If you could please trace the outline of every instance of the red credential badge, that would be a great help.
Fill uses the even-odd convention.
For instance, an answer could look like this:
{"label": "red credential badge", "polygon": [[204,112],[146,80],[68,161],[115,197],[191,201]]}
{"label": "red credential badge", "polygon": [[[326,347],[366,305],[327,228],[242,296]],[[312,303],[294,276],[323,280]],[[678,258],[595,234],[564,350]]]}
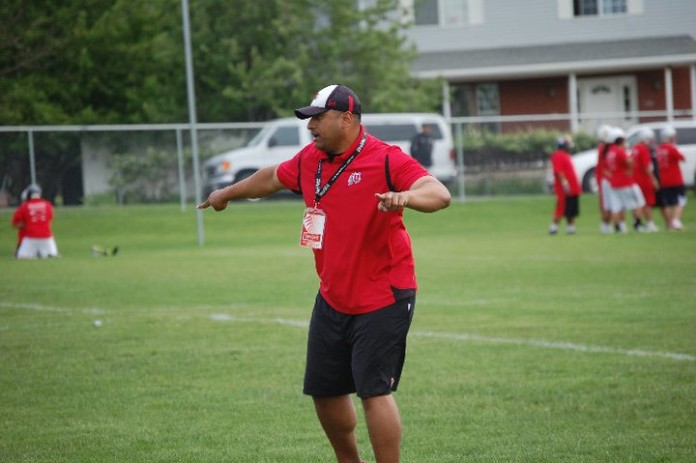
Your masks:
{"label": "red credential badge", "polygon": [[322,249],[323,239],[326,219],[326,215],[323,210],[316,208],[307,208],[304,212],[302,224],[302,228],[300,240],[300,246],[315,249]]}

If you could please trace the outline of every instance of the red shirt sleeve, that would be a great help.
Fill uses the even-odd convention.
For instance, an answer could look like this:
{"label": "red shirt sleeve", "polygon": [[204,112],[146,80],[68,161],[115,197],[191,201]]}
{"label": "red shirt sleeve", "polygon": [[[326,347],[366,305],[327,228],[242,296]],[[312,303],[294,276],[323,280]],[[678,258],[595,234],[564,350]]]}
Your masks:
{"label": "red shirt sleeve", "polygon": [[685,161],[685,157],[683,155],[674,145],[670,145],[669,147],[670,155],[674,158],[676,163],[680,162],[681,161]]}
{"label": "red shirt sleeve", "polygon": [[391,146],[388,151],[389,161],[389,168],[391,181],[396,191],[404,191],[409,190],[415,181],[425,176],[430,175],[428,171],[416,160],[402,151],[398,146]]}
{"label": "red shirt sleeve", "polygon": [[297,192],[301,190],[301,186],[299,185],[300,179],[301,157],[305,150],[303,149],[292,158],[279,164],[277,171],[278,180],[287,188],[293,191]]}
{"label": "red shirt sleeve", "polygon": [[23,216],[23,212],[24,208],[22,203],[15,211],[13,215],[12,221],[12,225],[14,226],[18,226],[20,224],[24,222]]}

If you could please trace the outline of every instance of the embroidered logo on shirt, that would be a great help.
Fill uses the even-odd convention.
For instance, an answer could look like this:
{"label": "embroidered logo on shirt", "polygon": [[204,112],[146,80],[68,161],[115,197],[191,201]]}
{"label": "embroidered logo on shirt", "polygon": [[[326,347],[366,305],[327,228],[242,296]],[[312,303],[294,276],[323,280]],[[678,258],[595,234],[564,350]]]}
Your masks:
{"label": "embroidered logo on shirt", "polygon": [[361,182],[362,177],[360,172],[354,172],[349,176],[348,181],[348,186],[351,186],[357,184]]}

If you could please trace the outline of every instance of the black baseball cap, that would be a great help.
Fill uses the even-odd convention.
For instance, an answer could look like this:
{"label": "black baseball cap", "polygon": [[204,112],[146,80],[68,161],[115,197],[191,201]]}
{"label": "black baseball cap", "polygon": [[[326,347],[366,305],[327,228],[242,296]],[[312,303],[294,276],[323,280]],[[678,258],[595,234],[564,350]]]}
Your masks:
{"label": "black baseball cap", "polygon": [[295,110],[296,117],[300,119],[306,119],[320,114],[332,109],[339,111],[348,111],[357,114],[361,114],[361,104],[357,95],[349,88],[343,85],[334,84],[326,87],[320,90],[309,105]]}

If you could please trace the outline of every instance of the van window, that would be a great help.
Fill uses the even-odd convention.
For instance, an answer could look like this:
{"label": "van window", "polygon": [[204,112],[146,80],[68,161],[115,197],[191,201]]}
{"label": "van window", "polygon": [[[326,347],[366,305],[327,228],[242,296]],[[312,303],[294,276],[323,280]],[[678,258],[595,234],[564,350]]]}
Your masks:
{"label": "van window", "polygon": [[[696,128],[676,128],[677,136],[677,144],[679,145],[696,144]],[[661,133],[660,129],[655,131],[656,139],[656,143],[661,143]]]}
{"label": "van window", "polygon": [[416,133],[416,126],[413,124],[365,124],[368,132],[372,135],[386,142],[410,140]]}
{"label": "van window", "polygon": [[682,145],[692,144],[696,144],[696,128],[677,128],[677,144]]}
{"label": "van window", "polygon": [[299,131],[298,127],[294,126],[280,126],[271,137],[274,141],[274,146],[297,146],[300,144]]}
{"label": "van window", "polygon": [[[420,127],[413,124],[369,124],[365,123],[366,128],[370,134],[386,142],[393,142],[411,140],[416,134]],[[438,124],[430,124],[431,128],[431,134],[434,139],[442,139],[443,135]]]}
{"label": "van window", "polygon": [[270,126],[265,126],[249,141],[247,145],[248,147],[252,147],[258,145],[266,136],[266,134],[273,128]]}

